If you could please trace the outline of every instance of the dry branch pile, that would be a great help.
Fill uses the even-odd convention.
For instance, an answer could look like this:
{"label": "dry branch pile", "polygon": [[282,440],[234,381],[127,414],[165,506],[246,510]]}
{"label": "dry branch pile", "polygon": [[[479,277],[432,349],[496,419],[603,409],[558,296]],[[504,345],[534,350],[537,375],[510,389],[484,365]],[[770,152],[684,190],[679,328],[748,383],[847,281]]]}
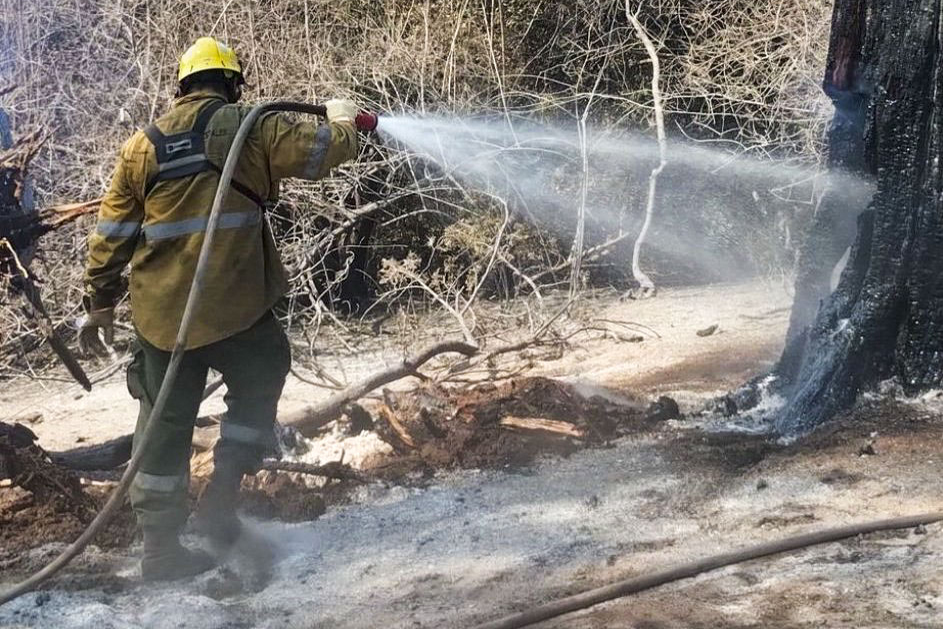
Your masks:
{"label": "dry branch pile", "polygon": [[395,450],[392,458],[434,469],[449,468],[495,468],[526,465],[541,453],[567,454],[581,447],[599,445],[626,433],[639,431],[651,425],[641,407],[612,403],[600,397],[587,398],[565,383],[541,377],[523,377],[497,385],[485,384],[470,388],[426,384],[407,394],[384,391],[384,402],[376,411],[375,431]]}
{"label": "dry branch pile", "polygon": [[[634,405],[616,404],[599,397],[585,397],[571,386],[546,378],[518,378],[500,385],[448,386],[427,383],[405,393],[384,392],[384,402],[371,406],[374,416],[360,428],[374,431],[394,448],[391,454],[376,454],[358,471],[339,461],[322,465],[267,459],[259,473],[244,480],[239,509],[253,516],[293,521],[317,519],[330,504],[345,503],[352,488],[379,479],[402,484],[410,472],[457,468],[500,468],[525,466],[542,454],[566,455],[580,448],[601,445],[621,435],[653,429],[660,419]],[[30,531],[39,531],[37,541],[64,541],[75,535],[94,515],[110,485],[89,487],[85,479],[116,479],[117,470],[130,456],[130,438],[121,438],[105,444],[56,453],[44,452],[28,427],[0,423],[0,521],[4,526],[0,537],[11,551],[31,547]],[[212,470],[212,445],[219,432],[210,419],[203,421],[203,437],[196,439],[191,465],[191,498],[196,501]],[[111,527],[114,534],[110,544],[127,544],[135,530],[128,508]],[[0,565],[17,557],[0,551]]]}
{"label": "dry branch pile", "polygon": [[[0,97],[18,129],[45,128],[52,135],[33,162],[40,207],[97,198],[105,190],[119,142],[164,110],[173,92],[174,56],[195,37],[209,32],[233,44],[246,60],[249,100],[277,97],[313,101],[348,95],[379,111],[432,114],[469,113],[486,119],[537,120],[575,131],[581,121],[597,129],[647,129],[652,120],[648,57],[626,18],[623,0],[563,2],[559,0],[492,2],[445,1],[368,3],[295,0],[220,4],[209,0],[39,0],[28,3],[0,0],[0,84],[12,87]],[[480,194],[418,159],[389,146],[369,145],[358,162],[319,183],[287,182],[270,217],[292,277],[292,291],[281,310],[284,320],[304,328],[312,348],[322,323],[337,322],[336,313],[382,313],[393,305],[408,312],[433,304],[455,304],[467,331],[479,334],[473,312],[476,299],[533,293],[566,280],[576,254],[572,203],[555,209],[531,208],[507,195]],[[816,163],[827,100],[817,92],[830,4],[824,0],[792,0],[774,4],[737,0],[639,0],[639,15],[661,58],[666,124],[670,133],[752,154],[771,154]],[[741,186],[713,207],[698,207],[697,194],[664,199],[663,203],[686,211],[654,221],[656,233],[692,223],[691,206],[700,216],[697,236],[719,249],[737,251],[737,272],[778,273],[791,269],[795,237],[813,203],[806,192],[758,190]],[[597,202],[618,217],[618,229],[586,220],[584,269],[591,281],[627,281],[632,237],[614,247],[599,247],[621,233],[637,233],[645,205],[645,171],[616,182],[589,182],[600,190]],[[55,321],[77,314],[85,237],[92,224],[87,218],[44,238],[43,296],[50,296]],[[580,165],[568,157],[559,161],[560,194],[579,197]],[[712,186],[710,176],[692,184],[686,174],[666,175],[661,190]],[[667,275],[670,245],[651,250],[656,274]],[[731,213],[756,229],[734,229],[722,217]],[[398,269],[397,281],[380,284],[382,269]],[[763,242],[743,241],[743,233],[769,234]],[[689,281],[698,271],[685,268],[675,273]],[[4,307],[3,322],[16,314]]]}

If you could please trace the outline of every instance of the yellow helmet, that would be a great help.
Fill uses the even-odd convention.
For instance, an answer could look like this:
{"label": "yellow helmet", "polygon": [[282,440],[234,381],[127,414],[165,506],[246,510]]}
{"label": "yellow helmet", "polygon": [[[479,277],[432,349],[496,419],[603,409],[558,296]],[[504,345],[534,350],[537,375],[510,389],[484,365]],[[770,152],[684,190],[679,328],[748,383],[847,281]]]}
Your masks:
{"label": "yellow helmet", "polygon": [[193,45],[188,48],[180,58],[178,74],[178,81],[196,73],[207,70],[219,70],[235,72],[241,76],[242,72],[240,63],[234,50],[222,43],[211,37],[201,37],[195,41]]}

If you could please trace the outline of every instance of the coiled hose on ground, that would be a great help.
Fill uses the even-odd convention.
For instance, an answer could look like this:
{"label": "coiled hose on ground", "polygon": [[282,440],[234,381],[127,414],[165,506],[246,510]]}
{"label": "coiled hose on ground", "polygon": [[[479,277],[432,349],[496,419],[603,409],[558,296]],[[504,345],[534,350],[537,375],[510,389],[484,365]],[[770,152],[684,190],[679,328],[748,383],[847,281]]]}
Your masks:
{"label": "coiled hose on ground", "polygon": [[7,591],[0,594],[0,606],[36,588],[57,573],[82,552],[85,548],[108,523],[123,503],[132,481],[140,466],[143,453],[147,449],[157,422],[152,420],[161,415],[168,399],[186,348],[190,324],[200,300],[207,268],[222,206],[230,190],[230,184],[244,144],[257,119],[264,113],[276,111],[302,113],[325,116],[327,111],[324,106],[285,101],[277,101],[255,105],[243,120],[230,147],[218,184],[194,275],[168,367],[150,414],[146,428],[139,441],[123,475],[102,509],[84,532],[66,549],[48,565]]}

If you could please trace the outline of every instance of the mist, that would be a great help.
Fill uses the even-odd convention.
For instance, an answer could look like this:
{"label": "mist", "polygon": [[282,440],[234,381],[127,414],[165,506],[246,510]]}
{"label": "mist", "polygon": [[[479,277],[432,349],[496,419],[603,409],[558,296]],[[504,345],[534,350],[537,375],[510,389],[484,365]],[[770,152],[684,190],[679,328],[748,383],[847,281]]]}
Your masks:
{"label": "mist", "polygon": [[[656,141],[637,132],[590,128],[582,138],[577,129],[504,119],[383,116],[379,128],[382,138],[419,156],[465,186],[491,194],[507,203],[510,211],[565,239],[572,237],[580,204],[586,202],[588,247],[628,231],[631,243],[640,227],[649,174],[659,159]],[[864,209],[873,190],[866,181],[845,175],[829,175],[818,165],[755,157],[711,147],[706,143],[672,140],[668,144],[668,165],[660,179],[653,227],[643,251],[661,260],[662,275],[673,266],[686,267],[684,274],[724,280],[791,271],[802,232],[826,186],[849,197],[849,206]]]}

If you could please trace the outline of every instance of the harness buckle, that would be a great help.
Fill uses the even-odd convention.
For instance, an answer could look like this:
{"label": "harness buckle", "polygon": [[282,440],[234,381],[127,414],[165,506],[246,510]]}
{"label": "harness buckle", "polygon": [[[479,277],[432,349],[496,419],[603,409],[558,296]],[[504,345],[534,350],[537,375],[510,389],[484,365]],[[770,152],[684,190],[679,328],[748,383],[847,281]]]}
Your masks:
{"label": "harness buckle", "polygon": [[185,138],[175,142],[167,142],[164,147],[165,152],[167,156],[171,156],[176,153],[190,151],[192,148],[192,138]]}

